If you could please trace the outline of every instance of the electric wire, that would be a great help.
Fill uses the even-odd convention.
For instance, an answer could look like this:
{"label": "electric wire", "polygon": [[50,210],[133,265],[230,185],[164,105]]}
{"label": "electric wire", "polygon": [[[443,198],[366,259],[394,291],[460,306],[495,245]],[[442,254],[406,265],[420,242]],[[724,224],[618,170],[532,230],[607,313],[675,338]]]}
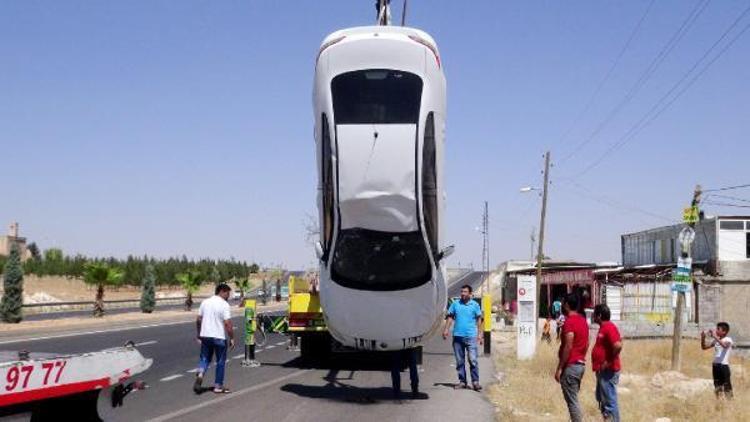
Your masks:
{"label": "electric wire", "polygon": [[663,102],[678,89],[681,85],[724,39],[745,16],[750,10],[749,6],[740,15],[724,32],[714,43],[683,76],[683,77],[674,84],[668,92],[663,95],[652,108],[616,142],[609,147],[605,152],[582,171],[575,175],[573,179],[580,177],[599,165],[608,156],[638,135],[642,130],[653,122],[690,88],[734,43],[750,28],[750,23],[741,29],[734,37],[730,39],[718,53],[712,58],[685,84],[681,88],[667,103]]}
{"label": "electric wire", "polygon": [[692,27],[697,19],[707,7],[711,0],[699,0],[689,14],[663,47],[645,70],[640,75],[633,86],[629,89],[627,93],[585,139],[581,142],[567,155],[563,159],[559,161],[560,164],[568,160],[581,150],[596,138],[619,113],[638,93],[648,82],[675,47]]}
{"label": "electric wire", "polygon": [[[615,59],[604,76],[600,81],[583,107],[571,124],[558,141],[558,143],[564,142],[583,117],[590,109],[599,93],[612,76],[620,61],[632,43],[636,36],[640,31],[643,23],[650,12],[656,0],[651,1],[633,29],[631,31],[624,45],[623,45]],[[575,150],[560,161],[562,163],[575,153]]]}

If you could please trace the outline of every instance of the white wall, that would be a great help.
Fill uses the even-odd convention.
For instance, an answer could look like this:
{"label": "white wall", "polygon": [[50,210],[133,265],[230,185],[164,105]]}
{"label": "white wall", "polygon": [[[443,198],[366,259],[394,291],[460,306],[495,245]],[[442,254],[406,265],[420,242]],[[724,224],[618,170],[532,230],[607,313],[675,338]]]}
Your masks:
{"label": "white wall", "polygon": [[748,260],[747,255],[746,232],[745,230],[739,231],[719,230],[718,235],[718,250],[719,248],[718,259],[721,261],[744,261]]}

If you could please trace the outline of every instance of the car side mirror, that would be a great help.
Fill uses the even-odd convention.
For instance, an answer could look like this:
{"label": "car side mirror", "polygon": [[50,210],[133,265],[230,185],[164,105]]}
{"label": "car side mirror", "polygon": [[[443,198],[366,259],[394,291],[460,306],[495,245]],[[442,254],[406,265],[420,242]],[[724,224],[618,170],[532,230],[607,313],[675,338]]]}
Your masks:
{"label": "car side mirror", "polygon": [[455,249],[455,245],[451,245],[441,250],[438,254],[438,261],[440,261],[448,257],[454,253]]}
{"label": "car side mirror", "polygon": [[315,244],[315,253],[318,260],[322,260],[324,255],[323,247],[320,241],[317,241]]}

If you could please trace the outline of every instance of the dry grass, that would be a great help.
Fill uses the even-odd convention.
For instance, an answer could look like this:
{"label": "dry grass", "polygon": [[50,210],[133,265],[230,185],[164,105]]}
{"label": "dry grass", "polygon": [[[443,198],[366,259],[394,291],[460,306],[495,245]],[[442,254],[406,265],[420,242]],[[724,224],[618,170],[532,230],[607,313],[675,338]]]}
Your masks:
{"label": "dry grass", "polygon": [[[705,388],[709,381],[692,380],[685,384],[688,391],[695,389],[695,394],[688,398],[678,398],[673,391],[652,386],[653,375],[669,370],[671,359],[671,340],[626,340],[622,355],[623,369],[619,395],[621,418],[625,421],[653,421],[660,417],[668,417],[673,421],[750,420],[750,380],[747,376],[750,365],[746,359],[735,353],[732,359],[732,380],[735,392],[735,400],[720,403],[715,398],[711,387]],[[500,341],[495,344],[495,359],[500,382],[490,387],[489,396],[499,409],[498,420],[507,421],[568,421],[567,409],[558,384],[552,379],[557,360],[557,345],[540,344],[536,358],[528,361],[516,361],[515,356],[515,339],[504,333],[499,333]],[[685,339],[683,347],[683,373],[690,378],[711,379],[711,351],[701,351],[697,340]],[[595,380],[589,366],[583,380],[580,397],[587,419],[591,421],[601,420],[594,396]],[[669,388],[677,385],[670,383]]]}

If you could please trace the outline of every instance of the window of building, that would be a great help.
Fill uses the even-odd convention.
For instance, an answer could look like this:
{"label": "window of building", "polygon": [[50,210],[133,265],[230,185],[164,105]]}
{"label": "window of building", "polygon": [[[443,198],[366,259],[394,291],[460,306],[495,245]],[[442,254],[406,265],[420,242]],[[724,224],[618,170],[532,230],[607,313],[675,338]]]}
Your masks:
{"label": "window of building", "polygon": [[746,230],[750,231],[750,221],[746,221]]}
{"label": "window of building", "polygon": [[744,230],[744,221],[738,220],[722,220],[724,221],[720,221],[720,229],[723,230]]}
{"label": "window of building", "polygon": [[750,259],[750,233],[746,233],[746,258]]}
{"label": "window of building", "polygon": [[321,117],[321,125],[322,129],[321,138],[321,158],[322,206],[323,222],[322,226],[324,255],[323,260],[327,261],[333,235],[334,213],[333,165],[330,130],[327,118],[324,112]]}
{"label": "window of building", "polygon": [[344,73],[335,77],[331,84],[333,99],[335,124],[414,124],[418,123],[423,84],[420,77],[414,74],[402,71],[383,69],[371,69]]}
{"label": "window of building", "polygon": [[422,204],[425,229],[433,256],[436,259],[438,252],[438,214],[436,160],[435,131],[434,115],[431,111],[428,115],[425,126],[422,160]]}

